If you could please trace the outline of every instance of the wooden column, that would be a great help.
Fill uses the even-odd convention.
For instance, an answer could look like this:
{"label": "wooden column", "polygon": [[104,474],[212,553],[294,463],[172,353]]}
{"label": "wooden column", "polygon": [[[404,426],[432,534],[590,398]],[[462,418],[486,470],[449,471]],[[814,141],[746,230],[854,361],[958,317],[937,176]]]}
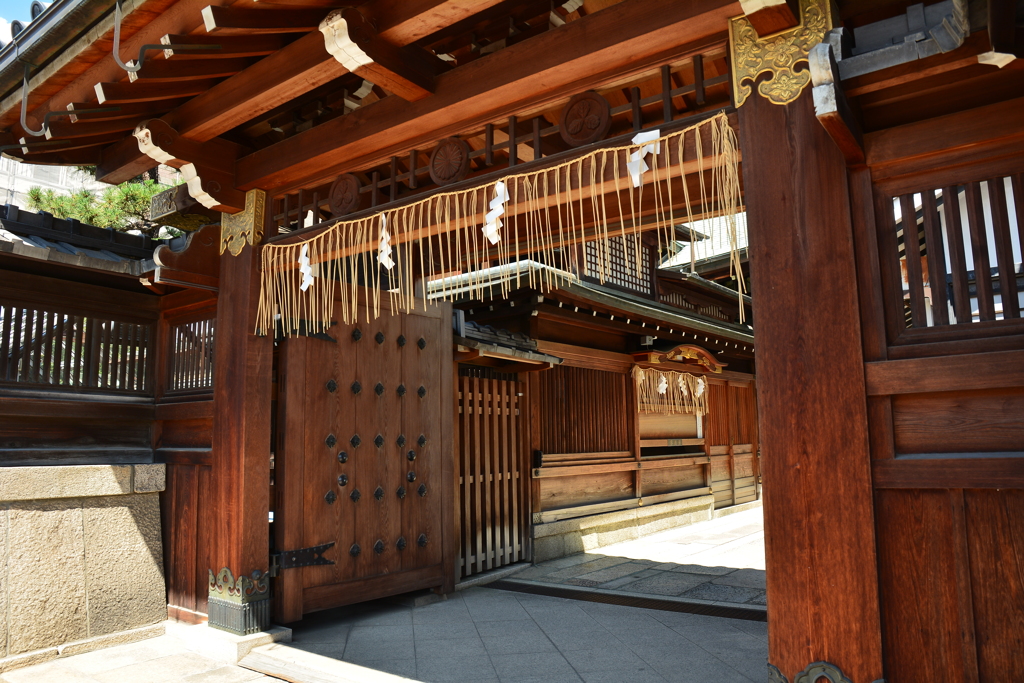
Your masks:
{"label": "wooden column", "polygon": [[795,102],[785,106],[774,105],[755,93],[738,109],[750,244],[750,262],[757,324],[759,436],[762,444],[768,593],[769,661],[791,681],[811,663],[824,660],[839,667],[853,683],[870,683],[883,677],[865,383],[847,173],[843,157],[815,117],[809,88]]}
{"label": "wooden column", "polygon": [[214,504],[208,517],[199,521],[211,527],[210,569],[215,574],[226,566],[238,581],[269,569],[269,498],[272,367],[273,341],[271,337],[258,337],[254,334],[259,292],[259,249],[246,244],[237,257],[226,252],[220,256],[220,283],[216,322],[217,345],[214,367],[214,427],[211,476]]}

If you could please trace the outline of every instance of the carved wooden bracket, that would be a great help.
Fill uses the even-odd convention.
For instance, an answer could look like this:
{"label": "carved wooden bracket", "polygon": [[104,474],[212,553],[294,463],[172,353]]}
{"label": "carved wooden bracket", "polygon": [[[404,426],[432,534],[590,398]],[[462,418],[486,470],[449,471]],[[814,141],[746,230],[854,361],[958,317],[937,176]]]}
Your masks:
{"label": "carved wooden bracket", "polygon": [[809,54],[809,69],[813,86],[812,93],[816,116],[842,152],[848,165],[862,164],[865,160],[861,128],[847,101],[845,94],[842,88],[837,59],[841,59],[842,53],[839,43],[842,39],[842,29],[836,29],[826,34],[825,40],[812,48]]}
{"label": "carved wooden bracket", "polygon": [[427,51],[409,47],[397,47],[379,38],[373,26],[355,8],[345,8],[333,11],[320,23],[319,29],[323,34],[327,51],[348,70],[397,95],[408,101],[416,101],[432,95],[434,74],[448,68],[443,61]]}
{"label": "carved wooden bracket", "polygon": [[206,225],[218,223],[220,219],[219,213],[206,208],[191,196],[186,185],[179,185],[170,188],[154,196],[151,200],[150,219],[162,225],[168,225],[189,232],[196,230]]}
{"label": "carved wooden bracket", "polygon": [[656,363],[669,362],[677,362],[700,365],[713,373],[720,373],[728,364],[720,362],[708,351],[698,346],[692,345],[680,345],[666,352],[652,351],[633,353],[633,357],[636,362]]}
{"label": "carved wooden bracket", "polygon": [[188,187],[189,194],[206,208],[221,212],[236,213],[245,207],[245,193],[236,189],[234,172],[235,162],[243,150],[236,144],[220,139],[216,139],[201,143],[184,138],[160,118],[141,122],[134,131],[140,151],[156,161],[180,169]]}
{"label": "carved wooden bracket", "polygon": [[219,286],[219,248],[221,233],[219,225],[211,224],[189,235],[185,246],[182,250],[174,251],[167,245],[162,245],[155,250],[153,256],[156,266],[153,280],[154,284],[165,284],[216,291]]}

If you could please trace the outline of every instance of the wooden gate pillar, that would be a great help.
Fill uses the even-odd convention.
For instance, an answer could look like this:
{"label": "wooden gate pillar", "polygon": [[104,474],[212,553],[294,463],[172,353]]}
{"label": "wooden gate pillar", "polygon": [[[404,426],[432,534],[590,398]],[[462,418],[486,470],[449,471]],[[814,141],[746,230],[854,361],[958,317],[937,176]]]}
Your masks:
{"label": "wooden gate pillar", "polygon": [[738,109],[758,349],[758,408],[763,467],[769,639],[770,680],[815,680],[822,671],[814,663],[831,662],[853,683],[870,683],[883,677],[864,367],[847,171],[843,157],[815,117],[809,88],[790,104],[776,105],[755,93]]}
{"label": "wooden gate pillar", "polygon": [[210,526],[209,625],[240,634],[262,631],[270,625],[269,578],[269,502],[273,339],[254,335],[260,284],[259,247],[252,244],[258,243],[263,223],[262,201],[251,201],[247,196],[246,211],[222,218],[222,246],[216,326],[217,343],[214,367],[214,427],[211,481],[214,503],[210,517],[199,522]]}

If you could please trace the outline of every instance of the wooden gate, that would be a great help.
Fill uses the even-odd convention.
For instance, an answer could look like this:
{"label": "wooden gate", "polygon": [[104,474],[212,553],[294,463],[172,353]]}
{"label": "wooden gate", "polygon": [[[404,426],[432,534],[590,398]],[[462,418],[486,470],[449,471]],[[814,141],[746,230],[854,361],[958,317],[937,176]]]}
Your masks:
{"label": "wooden gate", "polygon": [[284,622],[295,621],[308,612],[425,588],[454,589],[453,451],[452,446],[452,358],[450,305],[434,306],[425,312],[391,314],[386,301],[381,301],[381,317],[368,323],[365,309],[360,307],[359,324],[332,326],[330,334],[334,341],[305,337],[289,338],[281,344],[275,489],[276,493],[275,545],[285,566],[296,550],[334,543],[323,555],[334,564],[280,569],[275,590],[275,617]]}
{"label": "wooden gate", "polygon": [[[828,668],[831,680],[870,681],[1021,681],[1024,677],[1024,339],[1018,269],[1024,212],[1024,137],[1020,124],[1021,100],[995,104],[864,135],[867,166],[849,169],[815,117],[809,92],[784,108],[753,96],[740,111],[753,285],[757,318],[760,434],[765,454],[765,522],[770,660],[776,680],[805,680]],[[808,307],[808,291],[826,305]]]}
{"label": "wooden gate", "polygon": [[528,493],[529,479],[522,473],[529,472],[521,411],[525,384],[512,375],[490,372],[485,368],[464,368],[459,371],[458,385],[459,470],[462,539],[460,559],[461,575],[465,577],[529,558],[529,531],[530,527]]}

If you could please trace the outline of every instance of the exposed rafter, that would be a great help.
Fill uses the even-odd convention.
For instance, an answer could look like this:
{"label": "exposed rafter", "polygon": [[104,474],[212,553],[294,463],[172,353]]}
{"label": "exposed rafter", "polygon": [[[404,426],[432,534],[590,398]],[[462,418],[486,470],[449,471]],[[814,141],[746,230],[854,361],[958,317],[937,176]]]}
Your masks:
{"label": "exposed rafter", "polygon": [[285,43],[282,36],[271,34],[248,35],[242,36],[193,34],[195,35],[163,35],[160,40],[161,44],[177,46],[210,46],[209,49],[196,48],[186,49],[167,48],[163,52],[164,58],[169,61],[266,56],[282,48]]}
{"label": "exposed rafter", "polygon": [[260,34],[305,33],[316,30],[328,11],[321,7],[311,8],[296,7],[285,9],[243,9],[231,7],[209,6],[201,11],[207,33],[218,35],[243,35]]}

